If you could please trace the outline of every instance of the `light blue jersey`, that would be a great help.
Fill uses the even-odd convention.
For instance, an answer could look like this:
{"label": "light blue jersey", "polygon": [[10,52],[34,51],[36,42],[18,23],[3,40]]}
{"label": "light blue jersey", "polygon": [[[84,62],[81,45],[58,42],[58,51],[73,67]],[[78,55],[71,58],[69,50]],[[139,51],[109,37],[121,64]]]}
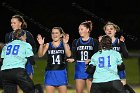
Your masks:
{"label": "light blue jersey", "polygon": [[120,79],[118,73],[117,65],[120,65],[122,63],[122,59],[120,53],[114,50],[102,50],[101,52],[99,51],[93,55],[91,59],[91,63],[89,64],[94,64],[92,65],[96,66],[96,68],[95,72],[93,76],[93,81],[91,82],[96,83],[106,82],[114,80],[118,80]]}
{"label": "light blue jersey", "polygon": [[25,68],[25,65],[27,61],[27,57],[33,56],[32,48],[30,44],[26,42],[19,40],[15,40],[5,45],[2,51],[1,58],[4,58],[2,68],[1,66],[1,70],[16,68]]}

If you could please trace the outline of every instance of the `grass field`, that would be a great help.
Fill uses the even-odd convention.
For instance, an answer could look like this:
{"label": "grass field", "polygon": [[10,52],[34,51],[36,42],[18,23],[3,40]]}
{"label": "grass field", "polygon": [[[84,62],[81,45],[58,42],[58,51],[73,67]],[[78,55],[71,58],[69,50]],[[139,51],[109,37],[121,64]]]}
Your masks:
{"label": "grass field", "polygon": [[[139,77],[140,73],[138,67],[139,69],[138,60],[137,58],[130,58],[126,60],[124,60],[124,62],[126,66],[127,83],[131,85],[131,86],[136,85],[140,85],[140,75]],[[36,61],[36,65],[34,67],[35,72],[34,75],[34,79],[33,79],[35,83],[35,84],[39,83],[43,84],[44,78],[44,70],[46,65],[46,61],[43,59],[39,59],[37,60]],[[68,64],[67,68],[68,72],[68,76],[69,84],[74,85],[74,78],[73,80],[74,76],[74,63],[68,63],[67,66]],[[134,87],[134,88],[136,92],[136,93],[140,93],[140,87]],[[75,93],[75,90],[68,90],[68,93]],[[56,93],[58,93],[57,91]]]}
{"label": "grass field", "polygon": [[[124,62],[126,66],[127,83],[131,85],[131,86],[140,85],[140,75],[138,62],[138,58],[130,58],[126,60],[124,60]],[[46,60],[42,59],[36,59],[36,65],[34,67],[34,75],[33,80],[35,84],[38,84],[39,83],[43,85],[44,79],[44,77],[45,67],[47,63]],[[68,72],[68,76],[69,84],[74,85],[74,63],[68,63],[67,66],[68,64],[67,68]],[[140,93],[140,87],[134,87],[134,90],[137,92],[135,93]],[[66,93],[75,93],[75,89],[68,89],[68,92]],[[1,93],[2,93],[1,89],[0,92]],[[87,93],[86,91],[83,93]],[[57,93],[59,92],[54,92]],[[21,91],[20,93],[22,93]]]}
{"label": "grass field", "polygon": [[[126,78],[128,83],[132,85],[136,85],[140,84],[140,74],[139,70],[138,59],[136,58],[130,58],[126,60],[124,60],[124,62],[126,66]],[[38,83],[43,84],[44,80],[44,77],[45,67],[47,63],[44,59],[37,59],[36,61],[36,65],[34,67],[34,76],[33,80],[35,83],[36,84]],[[67,64],[68,76],[69,84],[74,85],[74,63],[69,63]]]}

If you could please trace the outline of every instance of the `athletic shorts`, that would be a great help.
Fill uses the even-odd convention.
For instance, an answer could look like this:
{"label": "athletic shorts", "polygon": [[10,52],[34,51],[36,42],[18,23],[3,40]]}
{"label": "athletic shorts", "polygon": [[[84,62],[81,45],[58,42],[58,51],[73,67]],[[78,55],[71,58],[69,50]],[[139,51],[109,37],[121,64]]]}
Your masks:
{"label": "athletic shorts", "polygon": [[86,72],[86,67],[85,62],[76,62],[75,65],[75,70],[74,79],[84,79],[93,78],[93,77],[92,73],[91,75],[86,73],[85,70]]}
{"label": "athletic shorts", "polygon": [[50,70],[45,72],[45,78],[44,82],[45,86],[60,86],[67,85],[68,84],[67,73],[66,69],[62,70]]}
{"label": "athletic shorts", "polygon": [[91,88],[90,93],[126,93],[126,92],[123,85],[120,80],[115,80],[113,81],[106,82],[100,83],[92,83],[92,84]]}
{"label": "athletic shorts", "polygon": [[126,74],[124,69],[123,71],[120,71],[118,72],[120,79],[125,79],[126,78]]}
{"label": "athletic shorts", "polygon": [[34,70],[33,65],[29,64],[31,63],[29,62],[28,61],[25,67],[26,71],[27,71],[28,75],[33,75],[34,74]]}

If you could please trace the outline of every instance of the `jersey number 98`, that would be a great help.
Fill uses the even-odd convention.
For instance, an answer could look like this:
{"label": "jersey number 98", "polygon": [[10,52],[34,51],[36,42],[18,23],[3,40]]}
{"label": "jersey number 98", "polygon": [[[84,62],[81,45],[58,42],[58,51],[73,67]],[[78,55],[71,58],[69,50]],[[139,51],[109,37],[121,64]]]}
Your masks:
{"label": "jersey number 98", "polygon": [[18,52],[20,45],[13,45],[15,46],[10,45],[7,47],[6,54],[7,55],[11,55],[9,54],[16,55],[18,54]]}

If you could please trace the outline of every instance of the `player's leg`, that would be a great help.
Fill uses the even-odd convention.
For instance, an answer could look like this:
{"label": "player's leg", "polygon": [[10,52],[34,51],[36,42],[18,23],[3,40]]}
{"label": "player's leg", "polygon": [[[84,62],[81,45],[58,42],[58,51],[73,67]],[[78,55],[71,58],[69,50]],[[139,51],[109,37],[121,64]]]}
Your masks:
{"label": "player's leg", "polygon": [[129,84],[125,84],[124,87],[127,93],[136,93],[133,89]]}
{"label": "player's leg", "polygon": [[111,82],[112,88],[111,89],[111,93],[126,93],[126,92],[123,85],[120,80],[115,80]]}
{"label": "player's leg", "polygon": [[55,91],[55,87],[53,86],[45,86],[46,93],[54,93]]}
{"label": "player's leg", "polygon": [[33,82],[27,73],[26,70],[22,69],[18,69],[17,82],[19,86],[23,91],[23,92],[28,93],[34,93],[35,91],[34,83]]}
{"label": "player's leg", "polygon": [[54,93],[55,91],[55,86],[52,85],[55,84],[55,82],[53,82],[53,76],[52,78],[53,74],[53,71],[46,71],[45,74],[44,82],[45,86],[45,89],[46,93]]}
{"label": "player's leg", "polygon": [[[0,89],[3,89],[2,78],[2,71],[0,71]],[[0,61],[0,63],[1,63],[1,62]]]}
{"label": "player's leg", "polygon": [[59,86],[58,89],[58,93],[67,93],[67,86],[65,85],[63,86]]}
{"label": "player's leg", "polygon": [[92,83],[92,78],[88,78],[90,79],[86,79],[86,84],[88,92],[89,93],[90,93],[90,91]]}
{"label": "player's leg", "polygon": [[36,84],[35,87],[35,93],[44,93],[44,89],[42,85],[40,84]]}
{"label": "player's leg", "polygon": [[68,83],[67,77],[67,73],[66,69],[62,70],[56,70],[52,71],[54,70],[48,71],[45,73],[45,82],[46,90],[50,91],[46,93],[48,93],[52,92],[50,93],[54,92],[50,90],[52,89],[59,86],[64,86],[67,88],[64,88],[64,90],[68,88],[66,86]]}
{"label": "player's leg", "polygon": [[92,83],[90,91],[90,93],[105,93],[103,92],[102,91],[99,84],[97,83]]}
{"label": "player's leg", "polygon": [[75,81],[76,93],[83,93],[84,89],[85,81],[84,79],[75,79]]}
{"label": "player's leg", "polygon": [[[27,73],[31,79],[33,79],[34,69],[33,70],[33,65],[31,65],[29,61],[26,63],[26,64],[25,68]],[[19,93],[19,89],[20,89],[18,85],[17,87],[17,93]],[[23,91],[23,93],[24,93],[24,92]]]}
{"label": "player's leg", "polygon": [[13,83],[4,83],[3,88],[4,89],[4,93],[17,93],[17,85]]}
{"label": "player's leg", "polygon": [[2,81],[3,85],[4,93],[17,93],[17,84],[15,80],[17,78],[15,77],[17,73],[14,69],[12,70],[8,70],[2,71]]}
{"label": "player's leg", "polygon": [[124,70],[123,71],[119,71],[119,75],[122,83],[123,84],[126,91],[130,93],[135,93],[135,92],[131,86],[126,83],[126,74]]}
{"label": "player's leg", "polygon": [[17,84],[15,84],[15,82],[8,80],[4,79],[3,82],[3,87],[4,93],[17,93]]}

